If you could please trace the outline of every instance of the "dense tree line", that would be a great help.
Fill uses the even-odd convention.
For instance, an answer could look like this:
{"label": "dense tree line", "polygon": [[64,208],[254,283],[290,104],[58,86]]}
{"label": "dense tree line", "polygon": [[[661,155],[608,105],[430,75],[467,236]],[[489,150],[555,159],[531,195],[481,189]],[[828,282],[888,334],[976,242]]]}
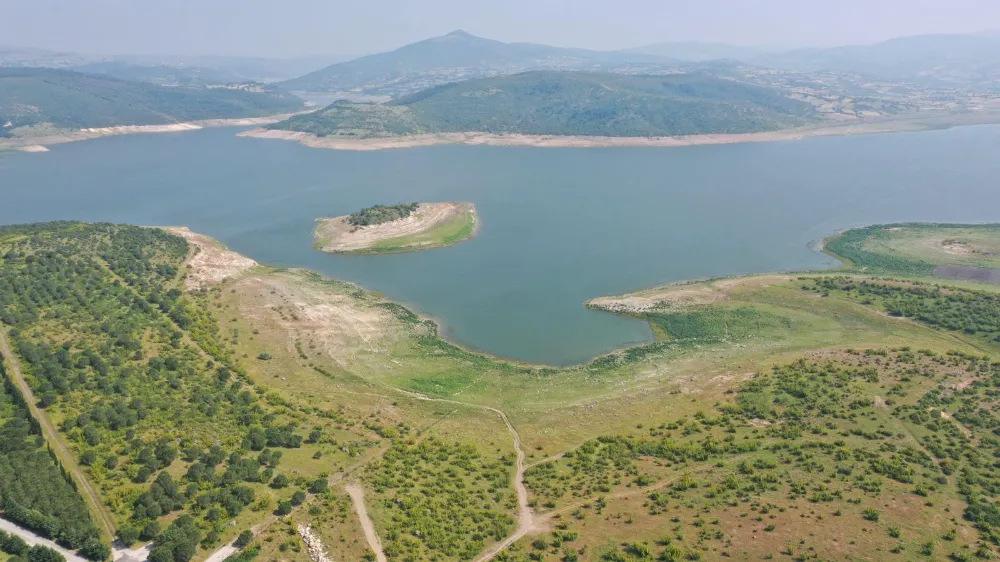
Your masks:
{"label": "dense tree line", "polygon": [[347,220],[349,224],[360,227],[374,225],[392,221],[408,217],[419,207],[419,203],[405,203],[407,204],[385,205],[375,205],[350,214]]}
{"label": "dense tree line", "polygon": [[3,517],[72,549],[80,549],[81,555],[96,560],[102,560],[108,557],[108,547],[101,542],[99,533],[91,518],[87,507],[77,493],[70,480],[52,454],[46,449],[36,420],[31,417],[22,397],[10,380],[5,370],[3,356],[0,354],[0,375],[4,379],[0,391],[0,492],[0,507]]}

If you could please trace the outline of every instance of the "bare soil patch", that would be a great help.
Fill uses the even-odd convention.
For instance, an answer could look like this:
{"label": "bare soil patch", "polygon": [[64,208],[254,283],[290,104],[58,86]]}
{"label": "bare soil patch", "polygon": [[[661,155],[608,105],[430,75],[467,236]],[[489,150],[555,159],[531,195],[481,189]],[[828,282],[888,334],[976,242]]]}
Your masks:
{"label": "bare soil patch", "polygon": [[585,304],[589,307],[616,313],[639,314],[655,311],[668,311],[712,304],[726,299],[735,288],[745,286],[764,287],[792,280],[790,276],[758,276],[752,277],[735,278],[692,284],[668,285],[619,296],[601,297],[590,300]]}
{"label": "bare soil patch", "polygon": [[[374,247],[380,242],[393,239],[424,234],[467,213],[475,213],[475,207],[470,203],[443,202],[441,203],[420,203],[416,210],[408,217],[380,224],[362,227],[352,225],[348,222],[349,216],[318,219],[318,225],[314,232],[314,237],[322,250],[327,252],[340,253],[363,251]],[[429,241],[417,242],[413,246],[429,246],[434,242]]]}
{"label": "bare soil patch", "polygon": [[348,289],[356,287],[344,283],[345,291],[308,281],[300,272],[290,271],[258,276],[252,275],[241,278],[232,286],[240,296],[240,314],[265,330],[267,326],[276,326],[286,339],[285,345],[290,353],[296,353],[296,345],[304,346],[333,360],[343,368],[356,362],[359,353],[387,353],[389,346],[407,333],[390,311],[377,305],[378,301],[373,297],[369,299],[353,296]]}
{"label": "bare soil patch", "polygon": [[186,285],[188,289],[198,289],[204,286],[219,283],[228,278],[233,278],[258,264],[255,261],[230,250],[217,241],[207,236],[196,233],[185,227],[170,227],[165,229],[169,233],[185,238],[188,242],[196,246],[198,252],[188,260],[187,264],[190,269],[187,276]]}

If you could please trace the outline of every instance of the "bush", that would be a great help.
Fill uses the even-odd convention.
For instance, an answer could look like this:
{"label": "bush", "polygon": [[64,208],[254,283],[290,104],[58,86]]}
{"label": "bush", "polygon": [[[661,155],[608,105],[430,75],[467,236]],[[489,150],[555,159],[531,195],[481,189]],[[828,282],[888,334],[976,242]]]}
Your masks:
{"label": "bush", "polygon": [[244,548],[250,544],[254,537],[253,532],[249,530],[243,530],[237,538],[234,543],[236,547],[240,548]]}
{"label": "bush", "polygon": [[308,489],[310,493],[317,494],[321,493],[327,490],[328,486],[327,479],[319,478],[310,483]]}

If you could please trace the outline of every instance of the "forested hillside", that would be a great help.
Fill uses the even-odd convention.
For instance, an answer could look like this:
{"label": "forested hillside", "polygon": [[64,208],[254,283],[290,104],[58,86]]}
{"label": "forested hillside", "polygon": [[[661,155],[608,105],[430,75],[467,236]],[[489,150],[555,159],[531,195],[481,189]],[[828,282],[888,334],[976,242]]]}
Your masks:
{"label": "forested hillside", "polygon": [[[102,493],[104,506],[115,514],[118,537],[127,545],[142,539],[155,541],[150,560],[183,562],[191,558],[198,547],[213,548],[229,530],[229,523],[250,509],[264,516],[274,509],[272,502],[294,501],[312,481],[299,473],[310,462],[299,460],[296,473],[282,474],[282,452],[300,449],[312,450],[323,435],[322,425],[340,420],[337,412],[302,413],[264,399],[225,348],[219,328],[204,304],[184,295],[178,287],[179,267],[189,254],[188,242],[161,230],[122,226],[55,223],[0,229],[0,321],[37,402]],[[11,465],[14,470],[0,470],[0,485],[6,514],[76,547],[83,545],[96,533],[82,505],[42,449],[22,418],[15,417],[4,426],[2,468]],[[18,514],[18,505],[40,510],[51,522],[35,522]],[[311,429],[299,427],[304,419],[311,419]],[[20,478],[17,486],[7,485],[11,478]],[[18,406],[9,400],[5,410]]]}
{"label": "forested hillside", "polygon": [[23,127],[44,126],[57,129],[72,129],[115,126],[164,124],[205,119],[255,117],[297,111],[303,107],[303,100],[285,92],[269,87],[261,87],[259,92],[249,89],[189,87],[165,87],[146,83],[125,81],[105,76],[50,69],[30,68],[0,68],[0,137],[24,133]]}
{"label": "forested hillside", "polygon": [[806,123],[812,118],[811,105],[788,98],[771,89],[703,75],[634,76],[597,73],[539,71],[510,76],[487,78],[450,84],[429,89],[384,105],[338,102],[311,114],[297,116],[268,128],[314,133],[319,136],[342,136],[358,138],[452,132],[481,132],[501,134],[576,135],[637,137],[768,131]]}

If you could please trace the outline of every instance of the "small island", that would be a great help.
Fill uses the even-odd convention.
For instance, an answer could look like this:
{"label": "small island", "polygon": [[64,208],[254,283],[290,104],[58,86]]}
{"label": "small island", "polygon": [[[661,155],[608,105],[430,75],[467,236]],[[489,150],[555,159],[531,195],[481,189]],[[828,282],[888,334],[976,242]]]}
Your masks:
{"label": "small island", "polygon": [[448,202],[431,203],[410,203],[391,205],[376,205],[345,216],[317,219],[318,224],[314,232],[314,247],[325,252],[345,254],[375,254],[398,253],[431,249],[451,245],[472,237],[477,229],[478,223],[474,205],[470,203]]}

